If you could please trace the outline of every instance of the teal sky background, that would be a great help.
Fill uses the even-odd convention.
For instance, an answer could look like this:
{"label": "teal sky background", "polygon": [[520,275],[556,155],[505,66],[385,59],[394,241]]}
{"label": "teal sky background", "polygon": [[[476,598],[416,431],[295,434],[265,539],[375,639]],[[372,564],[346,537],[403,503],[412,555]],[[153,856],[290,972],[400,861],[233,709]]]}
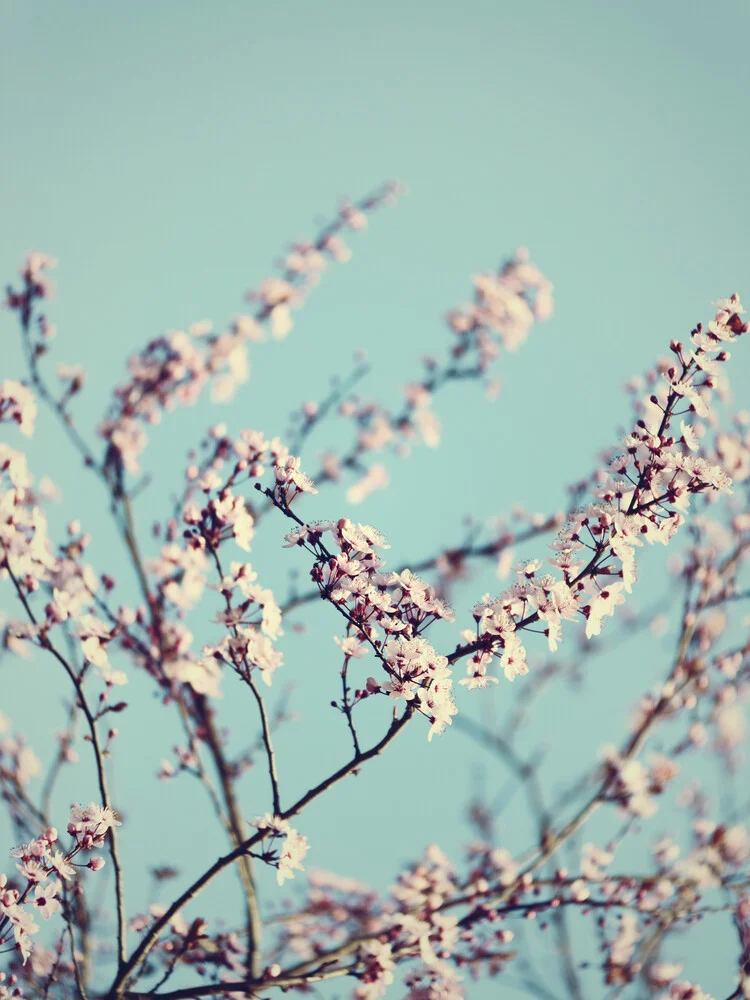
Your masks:
{"label": "teal sky background", "polygon": [[[515,502],[541,512],[562,508],[567,482],[583,477],[631,414],[621,386],[712,313],[711,302],[736,290],[750,300],[748,164],[750,73],[743,43],[750,29],[748,3],[597,2],[339,2],[100,4],[2,1],[0,274],[11,280],[25,251],[39,248],[57,257],[54,360],[85,363],[89,380],[76,412],[90,439],[129,356],[158,334],[210,316],[219,326],[244,309],[243,294],[260,283],[291,240],[312,236],[343,195],[359,197],[393,176],[408,184],[409,196],[373,217],[366,233],[352,235],[353,261],[331,267],[300,313],[288,341],[254,348],[252,379],[230,407],[181,409],[152,431],[145,467],[159,476],[137,502],[136,515],[145,540],[151,519],[165,510],[192,441],[214,422],[284,434],[292,409],[325,395],[330,375],[349,372],[353,351],[366,347],[374,368],[361,392],[396,403],[402,385],[418,375],[420,355],[444,352],[451,339],[441,317],[470,294],[470,275],[493,268],[521,244],[556,285],[556,314],[514,355],[501,358],[502,394],[490,404],[475,384],[449,388],[435,400],[444,428],[443,446],[391,464],[392,487],[353,508],[330,486],[300,508],[311,519],[351,515],[386,532],[394,565],[460,539],[462,518],[507,515]],[[464,816],[473,792],[506,788],[504,768],[454,730],[431,743],[416,724],[388,754],[305,813],[297,825],[310,841],[309,868],[329,868],[383,887],[432,841],[457,857],[471,835]],[[122,752],[113,763],[117,800],[127,818],[123,833],[130,912],[147,903],[143,864],[175,863],[183,885],[225,847],[189,778],[164,786],[151,778],[179,735],[142,677],[131,677],[131,710],[121,716]],[[670,644],[652,639],[626,646],[587,666],[583,688],[545,700],[521,745],[547,748],[549,789],[558,790],[595,759],[601,743],[622,737],[633,701],[665,673]],[[336,619],[321,607],[295,620],[311,623],[305,635],[286,634],[282,684],[296,685],[292,706],[301,716],[277,737],[286,802],[347,758],[346,727],[327,705],[337,694]],[[51,475],[66,494],[55,523],[77,515],[93,534],[92,559],[119,578],[122,601],[135,601],[133,581],[111,528],[101,488],[80,467],[46,412],[29,451],[33,471]],[[67,691],[49,663],[5,661],[0,710],[27,718],[31,693],[42,703],[24,730],[41,755],[52,748],[49,725]],[[729,921],[673,943],[666,954],[689,961],[684,974],[720,998],[733,990],[736,944]],[[304,554],[279,548],[286,526],[267,519],[250,559],[262,580],[284,589],[290,567],[305,571]],[[221,707],[238,748],[255,738],[253,706],[228,696]],[[0,379],[23,374],[13,317],[0,316]],[[518,851],[531,842],[519,795],[498,826],[500,843]],[[664,553],[645,559],[634,608],[666,592]],[[229,877],[190,912],[226,916],[239,897]],[[730,367],[738,406],[750,407],[748,344],[739,344]],[[69,801],[93,795],[84,764],[61,787],[56,803],[61,827]],[[470,624],[470,603],[497,584],[490,572],[463,587],[455,599],[460,627]],[[243,808],[248,819],[270,807],[262,772],[243,782]],[[320,428],[307,446],[303,465],[313,472],[322,449],[345,438],[334,421]],[[685,822],[666,804],[643,837],[647,842]],[[576,917],[580,958],[596,961],[591,924]],[[523,679],[496,692],[499,713],[523,696]],[[458,707],[478,716],[482,694],[461,694]],[[583,973],[588,998],[603,995],[597,971]],[[467,993],[477,1000],[497,996],[497,985],[476,984]],[[604,839],[617,827],[612,817],[591,831]],[[279,893],[269,879],[263,897],[272,903]],[[542,541],[520,556],[547,555]],[[537,956],[553,942],[537,934]],[[0,607],[14,607],[6,587]]]}

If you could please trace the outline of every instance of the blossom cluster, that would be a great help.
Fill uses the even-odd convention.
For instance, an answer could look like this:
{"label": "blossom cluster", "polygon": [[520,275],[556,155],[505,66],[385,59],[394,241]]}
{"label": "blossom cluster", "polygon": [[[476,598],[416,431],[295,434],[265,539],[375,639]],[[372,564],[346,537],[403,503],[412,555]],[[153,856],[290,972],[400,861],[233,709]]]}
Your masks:
{"label": "blossom cluster", "polygon": [[266,462],[285,465],[290,461],[287,450],[277,437],[269,443],[259,431],[242,431],[233,442],[222,425],[211,431],[209,454],[201,465],[193,463],[188,467],[180,514],[183,532],[179,533],[177,518],[172,518],[166,528],[167,539],[158,557],[147,562],[147,568],[157,587],[161,608],[172,607],[184,611],[193,608],[203,596],[212,567],[219,571],[217,582],[211,586],[224,597],[224,608],[217,612],[213,621],[225,630],[220,642],[205,645],[199,657],[192,650],[192,635],[182,622],[167,619],[163,611],[159,623],[162,674],[170,681],[188,684],[198,693],[218,697],[221,663],[228,665],[246,679],[257,669],[265,683],[270,685],[273,674],[284,660],[273,644],[282,634],[282,614],[271,589],[261,586],[251,564],[233,559],[226,571],[220,560],[220,547],[230,541],[249,553],[255,529],[255,519],[237,486],[263,474]]}
{"label": "blossom cluster", "polygon": [[37,411],[36,399],[30,389],[18,382],[10,380],[4,380],[0,385],[0,422],[5,421],[15,422],[25,436],[29,437],[33,435]]}
{"label": "blossom cluster", "polygon": [[551,282],[529,259],[529,252],[522,247],[494,273],[477,274],[474,278],[474,302],[449,311],[447,323],[458,339],[452,353],[457,358],[462,358],[471,352],[476,352],[478,365],[484,372],[499,352],[498,344],[507,351],[514,351],[525,341],[535,321],[544,321],[552,316],[554,305]]}
{"label": "blossom cluster", "polygon": [[14,736],[10,735],[10,721],[0,712],[0,781],[9,783],[18,788],[22,788],[26,786],[32,777],[39,775],[42,770],[42,764],[32,747],[28,745],[20,734]]}
{"label": "blossom cluster", "polygon": [[437,597],[433,588],[406,569],[400,573],[385,572],[383,560],[374,550],[389,547],[380,533],[369,525],[356,524],[345,518],[335,522],[320,522],[312,525],[302,524],[286,536],[286,545],[305,547],[316,557],[310,575],[322,597],[334,604],[349,624],[352,634],[338,643],[347,657],[359,657],[369,648],[374,652],[387,676],[385,682],[370,678],[359,697],[380,693],[415,706],[431,723],[429,738],[443,731],[457,711],[452,696],[451,671],[446,657],[438,654],[422,633],[435,621],[454,621],[453,609]]}
{"label": "blossom cluster", "polygon": [[60,849],[58,831],[53,827],[48,828],[41,836],[12,850],[10,856],[17,860],[16,868],[21,877],[21,888],[16,888],[13,881],[5,874],[0,875],[0,942],[5,943],[8,933],[12,931],[16,947],[25,964],[34,947],[32,936],[40,929],[33,918],[49,920],[63,911],[63,882],[70,882],[76,874],[76,868],[84,867],[96,872],[104,866],[104,859],[95,855],[82,865],[74,863],[73,859],[82,851],[89,851],[103,843],[109,830],[119,823],[112,810],[92,803],[87,807],[73,806],[67,829],[74,842],[68,850]]}
{"label": "blossom cluster", "polygon": [[100,620],[91,613],[101,584],[91,565],[82,560],[91,537],[82,531],[77,521],[69,524],[69,541],[55,550],[51,540],[47,518],[43,505],[42,482],[35,488],[24,455],[8,445],[0,444],[0,578],[14,577],[23,595],[30,595],[41,591],[48,596],[43,618],[25,622],[14,620],[6,625],[7,641],[17,644],[20,639],[45,645],[52,630],[74,622],[83,658],[95,667],[100,676],[110,684],[123,684],[127,679],[124,672],[112,669],[106,647],[117,632],[116,627]]}
{"label": "blossom cluster", "polygon": [[[448,312],[447,325],[456,338],[443,364],[431,355],[423,359],[424,371],[420,379],[404,385],[402,408],[394,413],[381,403],[350,397],[341,402],[337,412],[356,427],[355,442],[345,454],[326,451],[318,479],[339,481],[346,469],[360,475],[346,493],[349,503],[360,503],[373,491],[385,488],[389,482],[388,469],[382,462],[366,465],[366,457],[390,449],[400,456],[408,455],[412,441],[420,438],[430,448],[438,447],[441,437],[441,424],[432,406],[436,392],[446,384],[457,380],[485,378],[493,362],[503,349],[510,352],[517,350],[527,338],[534,323],[549,320],[553,311],[552,284],[530,260],[526,250],[520,250],[496,272],[474,276],[474,302]],[[497,393],[498,383],[488,380],[487,389],[490,396]]]}
{"label": "blossom cluster", "polygon": [[129,380],[117,387],[111,411],[100,425],[99,433],[110,445],[109,458],[113,474],[136,473],[139,467],[139,456],[148,443],[144,425],[159,423],[163,412],[178,406],[193,405],[209,384],[215,402],[228,401],[249,376],[248,344],[264,341],[267,326],[275,339],[285,338],[293,326],[292,311],[300,307],[330,261],[347,261],[351,255],[340,234],[344,230],[361,230],[366,226],[368,213],[393,202],[403,189],[396,183],[390,183],[358,204],[344,203],[335,219],[311,242],[294,244],[284,260],[281,277],[266,278],[257,289],[248,293],[248,301],[259,303],[253,314],[236,316],[224,331],[217,332],[210,321],[196,322],[183,331],[173,331],[153,340],[138,354],[129,358]]}
{"label": "blossom cluster", "polygon": [[599,635],[605,618],[613,615],[636,581],[635,551],[645,543],[667,544],[682,524],[693,497],[731,493],[731,480],[722,467],[692,453],[698,448],[695,426],[682,420],[679,437],[669,431],[676,415],[707,417],[716,378],[729,354],[725,347],[749,328],[739,315],[744,311],[737,296],[719,302],[715,318],[705,330],[700,324],[691,335],[690,350],[673,341],[674,360],[664,371],[661,385],[642,403],[642,415],[596,484],[593,502],[575,513],[552,545],[554,555],[547,560],[561,575],[541,574],[542,561],[531,560],[517,567],[516,582],[498,598],[486,597],[475,609],[476,632],[467,630],[462,636],[473,651],[467,670],[470,686],[485,686],[488,666],[497,655],[508,680],[528,671],[525,648],[519,632],[540,620],[552,652],[562,639],[563,622],[584,620],[587,638]]}
{"label": "blossom cluster", "polygon": [[[302,863],[308,851],[308,840],[292,828],[287,820],[268,813],[253,820],[252,825],[262,833],[261,847],[262,851],[261,857],[267,863],[277,868],[277,882],[281,886],[285,880],[293,878],[295,870],[304,871]],[[274,847],[274,842],[283,838],[283,842],[278,847]]]}
{"label": "blossom cluster", "polygon": [[[37,301],[48,300],[52,297],[53,287],[49,277],[48,272],[56,267],[58,261],[51,256],[42,252],[36,251],[28,253],[20,272],[23,283],[21,289],[8,288],[6,302],[8,308],[21,314],[23,321],[27,321]],[[48,336],[53,336],[55,331],[43,325],[43,332]]]}

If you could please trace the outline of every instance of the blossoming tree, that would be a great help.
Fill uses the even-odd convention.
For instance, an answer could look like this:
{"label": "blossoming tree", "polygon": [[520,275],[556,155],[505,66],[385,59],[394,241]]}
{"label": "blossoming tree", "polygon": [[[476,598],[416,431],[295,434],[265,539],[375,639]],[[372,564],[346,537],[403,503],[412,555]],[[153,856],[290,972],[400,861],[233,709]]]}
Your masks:
{"label": "blossoming tree", "polygon": [[[640,868],[619,867],[621,845],[637,838],[678,773],[700,768],[710,752],[733,768],[744,734],[741,704],[750,676],[743,573],[750,544],[750,435],[747,414],[727,415],[729,348],[748,330],[738,296],[716,302],[714,318],[673,340],[652,370],[629,384],[630,429],[598,461],[594,473],[571,484],[568,511],[541,517],[518,512],[510,519],[402,566],[378,530],[331,509],[325,485],[344,483],[348,510],[389,483],[388,456],[439,442],[438,397],[455,380],[477,380],[494,393],[493,367],[500,352],[516,350],[553,309],[552,284],[520,251],[495,273],[476,275],[472,302],[448,314],[445,360],[429,358],[405,387],[401,408],[363,402],[356,390],[367,369],[362,361],[324,398],[301,407],[290,438],[267,437],[268,429],[214,423],[190,454],[172,508],[152,512],[152,540],[145,539],[134,508],[150,426],[179,406],[229,403],[247,379],[249,346],[290,333],[296,312],[330,264],[350,257],[344,234],[366,228],[369,213],[397,199],[401,188],[392,183],[356,204],[345,204],[313,241],[290,247],[281,272],[248,295],[253,309],[218,332],[206,323],[157,338],[132,358],[97,428],[78,426],[74,405],[85,384],[82,369],[49,362],[55,330],[49,312],[51,257],[32,252],[6,295],[24,348],[26,368],[0,382],[0,559],[7,654],[46,657],[66,679],[71,697],[55,757],[43,763],[22,737],[23,719],[2,719],[0,783],[8,817],[20,840],[0,881],[0,948],[5,960],[1,996],[159,997],[272,996],[282,991],[312,992],[344,979],[358,1000],[405,994],[412,1000],[450,1000],[472,994],[474,980],[490,977],[542,997],[582,997],[580,939],[597,943],[598,995],[657,995],[696,1000],[708,996],[663,950],[674,934],[709,916],[736,940],[737,963],[725,970],[726,995],[750,997],[750,840],[735,809],[716,813],[697,790],[685,801],[687,847],[676,838],[647,843]],[[449,858],[433,843],[382,892],[369,888],[366,857],[358,880],[318,871],[305,834],[305,809],[359,773],[379,795],[374,757],[399,753],[399,736],[407,727],[454,740],[468,735],[501,760],[521,788],[534,834],[524,851],[512,852],[494,837],[490,811],[476,804],[471,817],[478,834],[461,858]],[[516,737],[540,692],[564,682],[633,631],[664,628],[662,612],[629,613],[639,552],[668,545],[679,534],[686,541],[672,565],[676,646],[642,697],[625,740],[605,753],[554,802],[543,789],[541,762],[522,755]],[[123,851],[130,831],[107,775],[129,728],[137,735],[137,708],[125,691],[134,673],[143,678],[184,732],[184,743],[160,767],[163,782],[194,780],[194,806],[217,817],[214,861],[191,880],[162,867],[152,877],[170,889],[166,904],[132,903]],[[346,756],[298,798],[290,797],[273,745],[290,714],[269,709],[268,697],[284,664],[284,626],[301,615],[334,639],[328,696],[349,736]],[[33,436],[41,406],[58,421],[89,477],[98,478],[140,591],[131,592],[89,559],[87,526],[73,519],[60,539],[47,522],[51,483],[23,456],[23,438]],[[222,721],[222,695],[247,699],[267,787],[262,801],[245,801],[239,782],[248,762],[233,757]],[[275,594],[247,558],[262,530],[303,557],[309,583],[285,595]],[[50,810],[59,779],[83,754],[93,758],[95,781],[73,780],[80,790],[62,835]],[[558,968],[554,984],[538,975],[520,932],[528,922],[553,932],[547,948]],[[201,908],[204,889],[232,878],[240,881],[242,906],[212,922]],[[306,453],[310,432],[328,420],[351,427],[351,445],[318,457]],[[477,725],[471,701],[512,695],[512,711],[505,724]],[[501,593],[464,597],[475,567],[485,563],[512,582]],[[612,816],[613,832],[602,843],[585,835],[595,812]],[[649,755],[648,741],[658,729],[668,731],[670,752]],[[583,914],[585,931],[570,935],[568,915]],[[515,554],[523,544],[538,555],[518,564]],[[208,642],[193,638],[212,615]],[[293,879],[297,891],[288,898],[278,887]],[[271,869],[277,885],[260,880]]]}

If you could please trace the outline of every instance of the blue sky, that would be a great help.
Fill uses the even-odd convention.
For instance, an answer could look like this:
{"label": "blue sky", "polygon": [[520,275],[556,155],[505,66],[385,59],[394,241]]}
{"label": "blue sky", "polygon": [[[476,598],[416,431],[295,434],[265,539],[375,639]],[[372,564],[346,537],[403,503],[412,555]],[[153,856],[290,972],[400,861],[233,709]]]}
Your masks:
{"label": "blue sky", "polygon": [[[328,489],[305,508],[310,518],[353,514],[385,530],[396,562],[421,557],[440,540],[460,538],[462,517],[497,517],[518,502],[540,512],[561,507],[566,483],[585,474],[630,413],[620,386],[711,313],[711,301],[735,291],[750,297],[747,177],[750,74],[741,43],[750,25],[747,4],[603,3],[384,2],[90,4],[4,1],[0,19],[6,43],[2,66],[3,203],[0,268],[10,278],[25,250],[42,249],[58,257],[55,359],[85,364],[90,377],[78,410],[82,428],[97,423],[128,356],[155,335],[210,316],[219,325],[243,308],[243,294],[268,274],[289,240],[310,235],[342,195],[360,196],[391,176],[408,183],[410,194],[352,239],[353,261],[331,269],[305,306],[287,343],[260,347],[253,353],[253,378],[234,406],[221,414],[203,405],[170,417],[154,433],[146,465],[161,474],[135,511],[143,527],[166,504],[190,443],[213,419],[283,434],[290,410],[325,393],[329,375],[348,372],[354,350],[366,347],[374,369],[362,392],[394,401],[425,353],[441,352],[449,340],[441,316],[468,296],[471,273],[492,268],[520,244],[556,285],[557,314],[501,365],[503,392],[491,405],[473,385],[450,389],[438,401],[445,443],[392,467],[393,487],[351,510],[340,491]],[[401,747],[304,817],[311,866],[332,867],[386,886],[400,865],[434,841],[456,852],[469,836],[462,812],[472,788],[504,784],[502,769],[454,732],[427,746],[423,733],[412,733]],[[144,842],[158,863],[173,859],[188,875],[219,849],[211,822],[197,814],[190,787],[143,784],[171,745],[146,684],[133,680],[143,705],[122,718],[135,753],[114,764],[116,788],[135,830],[126,857],[131,907],[142,905],[146,882],[137,874]],[[602,740],[624,731],[629,706],[661,674],[665,649],[651,641],[634,667],[626,650],[597,663],[582,693],[546,704],[523,744],[553,750],[552,785],[592,761]],[[284,680],[299,685],[294,705],[303,717],[279,737],[291,795],[343,758],[347,741],[324,714],[335,680],[332,637],[338,625],[317,608],[317,625],[303,638],[289,636]],[[46,416],[30,453],[35,471],[52,474],[67,496],[58,523],[75,512],[94,533],[94,552],[133,587],[95,485],[70,458]],[[17,675],[4,663],[7,707],[20,710],[29,689],[43,689],[53,712],[63,691],[46,663],[36,661]],[[266,579],[283,583],[296,554],[277,547],[284,527],[268,523],[252,564]],[[726,955],[706,930],[691,971],[718,995],[727,985]],[[0,377],[16,377],[22,370],[12,319],[4,317]],[[738,405],[750,406],[748,345],[740,345],[731,364]],[[180,834],[167,843],[135,815],[179,816]],[[652,559],[653,579],[643,570],[637,602],[664,592],[663,564]],[[523,819],[511,815],[501,832],[511,848],[526,844]],[[247,816],[266,810],[264,784],[247,782]],[[310,440],[308,466],[338,432],[330,426]],[[491,574],[466,588],[459,617],[493,581]],[[27,727],[36,746],[49,746],[46,715]],[[90,795],[71,778],[58,803]],[[523,694],[518,682],[497,692],[500,707]],[[233,704],[226,717],[241,728],[254,722]]]}

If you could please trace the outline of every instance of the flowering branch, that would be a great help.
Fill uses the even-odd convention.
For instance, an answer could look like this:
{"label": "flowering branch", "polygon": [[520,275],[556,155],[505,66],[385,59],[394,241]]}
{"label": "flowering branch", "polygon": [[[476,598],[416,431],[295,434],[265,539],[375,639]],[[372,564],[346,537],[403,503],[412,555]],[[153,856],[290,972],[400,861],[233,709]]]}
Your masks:
{"label": "flowering branch", "polygon": [[[108,995],[119,997],[128,992],[127,988],[133,976],[157,941],[159,935],[173,917],[178,913],[206,887],[212,879],[263,840],[265,834],[262,830],[246,840],[233,851],[220,858],[186,889],[150,927],[133,953],[118,974]],[[279,814],[280,820],[287,821],[297,815],[313,801],[344,778],[356,771],[369,760],[381,754],[408,722],[413,712],[408,705],[402,716],[393,722],[384,736],[368,750],[359,754],[328,777],[314,786],[290,807]]]}
{"label": "flowering branch", "polygon": [[[14,851],[21,881],[0,881],[0,950],[7,944],[11,974],[47,1000],[58,983],[85,998],[91,982],[99,925],[74,869],[99,870],[104,859],[73,860],[109,837],[117,910],[117,967],[95,972],[106,1000],[151,996],[179,998],[310,988],[317,983],[349,976],[356,1000],[380,1000],[403,965],[409,1000],[460,1000],[463,977],[504,975],[513,966],[526,989],[549,998],[550,990],[510,928],[517,921],[556,929],[560,982],[574,1000],[585,993],[566,913],[590,914],[603,978],[615,998],[627,987],[669,991],[671,1000],[706,996],[662,956],[675,931],[711,913],[734,919],[741,947],[736,996],[749,992],[750,837],[738,821],[748,809],[728,794],[716,821],[709,818],[706,794],[683,788],[681,804],[692,812],[689,852],[662,837],[635,875],[613,859],[621,844],[654,814],[690,754],[710,745],[731,773],[746,733],[740,703],[750,688],[750,641],[728,618],[750,594],[745,577],[750,554],[750,418],[737,413],[732,430],[720,429],[711,399],[726,392],[727,347],[748,331],[737,296],[717,303],[716,317],[646,375],[646,395],[633,383],[633,429],[586,480],[571,486],[568,515],[527,516],[481,529],[474,522],[460,545],[439,544],[417,563],[388,570],[381,532],[345,517],[323,522],[303,519],[299,508],[318,492],[298,456],[313,430],[335,412],[355,428],[353,444],[322,459],[321,482],[355,472],[346,503],[357,502],[387,481],[387,470],[369,457],[387,449],[404,456],[417,436],[436,446],[440,429],[431,401],[442,387],[459,380],[482,380],[493,395],[490,367],[501,349],[513,350],[552,309],[551,284],[520,252],[494,274],[477,276],[473,303],[448,314],[453,343],[444,362],[429,358],[395,410],[355,395],[367,367],[361,362],[319,402],[305,402],[294,419],[289,446],[250,427],[234,435],[217,423],[189,455],[184,483],[155,519],[153,550],[139,533],[134,502],[147,427],[176,406],[194,403],[209,386],[217,403],[228,399],[247,377],[249,344],[290,333],[293,316],[329,262],[347,258],[341,234],[364,227],[367,213],[392,200],[397,188],[390,184],[357,204],[346,203],[311,243],[294,244],[280,271],[248,295],[255,309],[218,332],[205,323],[157,338],[133,357],[98,433],[106,444],[100,461],[73,423],[69,406],[83,387],[83,372],[62,365],[60,393],[45,380],[41,365],[53,329],[36,305],[48,297],[49,257],[31,254],[7,303],[18,313],[28,381],[0,383],[0,420],[31,436],[39,398],[50,407],[86,466],[100,477],[137,583],[135,606],[115,603],[117,581],[86,562],[90,537],[77,520],[69,522],[65,541],[54,545],[44,506],[52,487],[34,483],[21,451],[0,444],[0,572],[16,589],[26,620],[3,620],[3,646],[20,656],[36,645],[59,660],[75,689],[75,698],[38,800],[27,784],[43,768],[18,730],[0,722],[0,789],[18,834],[45,833]],[[500,845],[495,826],[511,795],[473,804],[469,820],[480,834],[456,865],[434,845],[400,872],[387,895],[338,875],[311,870],[292,902],[278,901],[266,915],[255,882],[254,861],[272,868],[279,887],[305,869],[309,843],[290,821],[377,755],[418,715],[430,740],[454,724],[502,759],[523,794],[532,832],[524,851]],[[145,914],[126,915],[118,838],[104,764],[119,735],[111,726],[105,741],[98,723],[112,712],[131,717],[128,703],[110,697],[129,677],[125,665],[143,671],[164,705],[174,706],[184,742],[158,772],[165,782],[188,772],[201,782],[231,846],[166,904],[153,903]],[[664,635],[661,611],[633,614],[611,642],[592,642],[634,587],[636,549],[672,540],[693,508],[686,547],[670,564],[684,598],[675,655],[664,680],[641,699],[626,738],[556,799],[545,786],[542,754],[518,747],[537,693],[555,680],[585,684],[585,664],[637,630]],[[285,808],[276,750],[276,726],[291,717],[284,706],[271,711],[264,690],[284,670],[284,614],[320,600],[341,620],[333,705],[346,719],[347,760]],[[574,657],[540,664],[501,729],[488,706],[482,726],[457,709],[452,669],[466,661],[458,692],[503,690],[491,670],[497,660],[507,681],[530,671],[523,633],[542,634],[552,655],[560,647],[565,622],[581,624]],[[280,604],[246,558],[265,513],[273,508],[289,523],[284,547],[305,552],[312,587]],[[65,851],[47,818],[62,765],[72,761],[77,718],[85,719],[102,805],[74,806]],[[430,640],[456,619],[448,602],[474,562],[495,562],[498,577],[513,580],[499,597],[485,596],[474,606],[473,623],[443,655]],[[206,918],[182,913],[220,873],[237,864],[245,913],[211,929]],[[259,715],[254,740],[236,756],[215,702],[235,675],[249,688]],[[239,778],[260,757],[268,775],[269,811],[247,819]],[[515,548],[556,528],[549,575],[537,559],[513,565]],[[49,948],[33,940],[33,911],[65,921]],[[364,703],[383,711],[379,738],[364,750]],[[610,825],[607,843],[578,843],[579,832]],[[199,606],[212,590],[221,596],[209,624]],[[171,864],[150,869],[158,886],[178,876]],[[669,744],[641,759],[657,727]],[[189,968],[196,982],[161,992]],[[126,927],[141,935],[128,954]],[[205,644],[197,651],[190,616]],[[359,674],[367,656],[376,676]],[[554,867],[564,846],[569,867]]]}
{"label": "flowering branch", "polygon": [[[96,767],[99,790],[106,811],[114,817],[103,758],[103,751],[99,738],[97,727],[97,718],[92,712],[84,695],[82,683],[82,675],[77,674],[49,638],[43,626],[38,633],[39,646],[46,650],[60,663],[74,686],[79,704],[87,723]],[[109,847],[115,875],[115,887],[117,922],[117,936],[118,956],[120,963],[124,962],[126,955],[124,895],[122,867],[119,853],[115,826],[120,824],[113,821],[110,825]],[[23,589],[12,568],[7,548],[3,545],[4,558],[0,566],[6,570],[32,625],[38,628],[39,624],[29,604]]]}

